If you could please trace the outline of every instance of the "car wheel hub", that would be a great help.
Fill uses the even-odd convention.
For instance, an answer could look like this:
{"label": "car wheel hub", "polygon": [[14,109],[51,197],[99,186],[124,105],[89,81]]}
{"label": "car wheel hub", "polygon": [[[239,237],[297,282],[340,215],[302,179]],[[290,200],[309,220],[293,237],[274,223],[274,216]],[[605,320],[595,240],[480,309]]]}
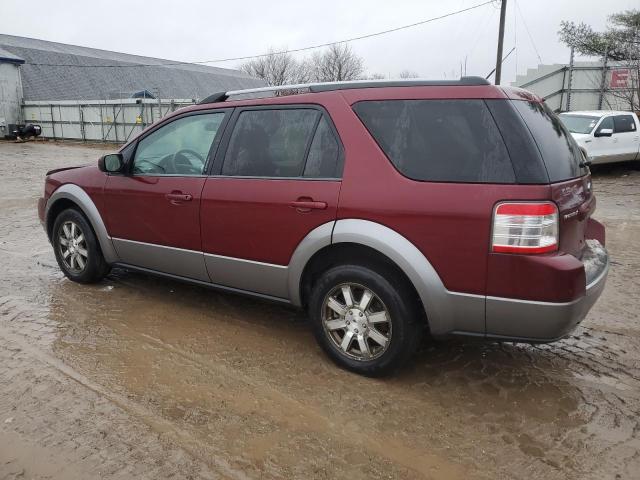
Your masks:
{"label": "car wheel hub", "polygon": [[355,283],[348,283],[339,285],[330,291],[323,304],[322,322],[325,332],[337,349],[344,355],[359,360],[370,360],[380,357],[387,349],[391,338],[392,328],[391,318],[387,308],[382,301],[371,289]]}
{"label": "car wheel hub", "polygon": [[85,237],[83,232],[79,225],[72,221],[67,221],[63,223],[58,236],[58,245],[63,264],[67,270],[73,273],[80,273],[85,269],[88,259],[88,250]]}

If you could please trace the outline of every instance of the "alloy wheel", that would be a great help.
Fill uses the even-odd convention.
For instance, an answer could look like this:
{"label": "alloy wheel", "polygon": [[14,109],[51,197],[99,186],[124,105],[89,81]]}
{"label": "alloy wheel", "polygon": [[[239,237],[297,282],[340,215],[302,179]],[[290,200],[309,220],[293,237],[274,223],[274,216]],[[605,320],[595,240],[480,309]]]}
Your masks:
{"label": "alloy wheel", "polygon": [[78,224],[72,221],[67,221],[63,223],[62,227],[59,231],[58,241],[59,249],[63,263],[68,270],[75,274],[80,273],[85,269],[88,259],[88,251],[85,236]]}
{"label": "alloy wheel", "polygon": [[388,310],[382,301],[370,288],[354,283],[344,283],[333,288],[324,299],[322,310],[322,322],[325,332],[339,351],[346,356],[359,360],[372,360],[381,356],[387,349],[391,340],[392,328],[391,318]]}

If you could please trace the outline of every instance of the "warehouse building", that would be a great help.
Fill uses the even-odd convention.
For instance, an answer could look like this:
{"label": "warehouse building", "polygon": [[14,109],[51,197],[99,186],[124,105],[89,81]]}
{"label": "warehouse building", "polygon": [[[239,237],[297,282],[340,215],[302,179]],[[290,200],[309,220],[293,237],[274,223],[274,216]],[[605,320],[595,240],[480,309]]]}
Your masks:
{"label": "warehouse building", "polygon": [[41,123],[44,136],[56,138],[74,138],[86,140],[124,141],[137,131],[182,105],[193,103],[215,92],[263,86],[264,82],[240,71],[203,65],[185,64],[168,60],[126,54],[29,38],[0,34],[0,137],[6,133],[9,124],[26,122]]}

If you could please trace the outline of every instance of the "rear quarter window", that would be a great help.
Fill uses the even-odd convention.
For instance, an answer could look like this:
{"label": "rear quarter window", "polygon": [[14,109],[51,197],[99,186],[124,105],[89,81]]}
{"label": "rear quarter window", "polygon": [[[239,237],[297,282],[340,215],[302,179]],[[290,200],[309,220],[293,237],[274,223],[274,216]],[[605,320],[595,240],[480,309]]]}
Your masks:
{"label": "rear quarter window", "polygon": [[403,100],[361,101],[353,106],[355,112],[394,166],[404,175],[412,179],[422,181],[473,183],[515,183],[515,176],[509,155],[499,131],[484,100]]}
{"label": "rear quarter window", "polygon": [[548,174],[550,182],[557,182],[574,178],[584,175],[589,171],[583,163],[584,159],[580,150],[572,136],[557,116],[544,104],[519,100],[512,100],[513,104],[522,117],[531,133],[544,161]]}

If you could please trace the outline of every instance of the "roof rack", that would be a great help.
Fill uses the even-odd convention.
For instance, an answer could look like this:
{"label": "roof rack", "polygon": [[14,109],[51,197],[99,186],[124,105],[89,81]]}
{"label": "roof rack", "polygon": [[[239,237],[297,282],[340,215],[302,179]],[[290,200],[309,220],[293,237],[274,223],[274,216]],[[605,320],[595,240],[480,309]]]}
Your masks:
{"label": "roof rack", "polygon": [[201,104],[222,102],[228,99],[232,96],[238,96],[249,95],[249,98],[259,98],[252,95],[256,94],[265,93],[285,92],[300,93],[300,91],[313,93],[339,90],[369,88],[396,87],[421,86],[474,86],[491,85],[484,77],[472,76],[462,77],[458,80],[425,80],[421,79],[401,80],[364,80],[333,82],[298,84],[263,87],[225,92],[219,92],[209,96],[199,102]]}

